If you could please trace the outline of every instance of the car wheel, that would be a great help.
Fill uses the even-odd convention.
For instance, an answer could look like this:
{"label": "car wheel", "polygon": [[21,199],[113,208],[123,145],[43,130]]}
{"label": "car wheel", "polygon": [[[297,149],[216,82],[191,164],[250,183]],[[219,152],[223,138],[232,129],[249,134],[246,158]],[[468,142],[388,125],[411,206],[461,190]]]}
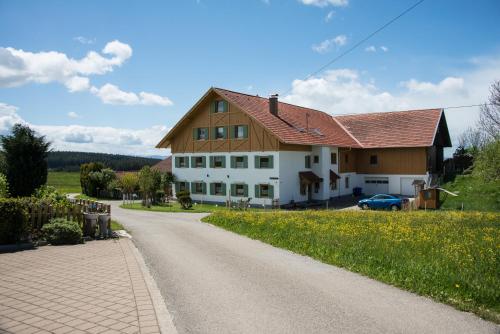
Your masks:
{"label": "car wheel", "polygon": [[392,205],[391,208],[392,211],[398,211],[399,209],[400,208],[396,205]]}
{"label": "car wheel", "polygon": [[361,208],[364,210],[368,210],[369,208],[368,204],[362,204]]}

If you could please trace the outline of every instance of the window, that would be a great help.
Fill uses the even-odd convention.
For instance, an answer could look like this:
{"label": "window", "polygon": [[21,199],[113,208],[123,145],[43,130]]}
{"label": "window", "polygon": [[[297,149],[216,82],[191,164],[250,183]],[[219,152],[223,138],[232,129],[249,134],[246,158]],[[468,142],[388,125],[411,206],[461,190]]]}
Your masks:
{"label": "window", "polygon": [[260,167],[263,168],[268,168],[269,166],[269,157],[261,157],[260,162]]}
{"label": "window", "polygon": [[311,159],[309,158],[312,158],[308,155],[306,156],[305,157],[305,168],[311,168]]}
{"label": "window", "polygon": [[263,197],[268,197],[269,195],[269,186],[267,185],[260,185],[260,196]]}
{"label": "window", "polygon": [[196,140],[207,140],[208,138],[208,128],[193,128],[193,139]]}
{"label": "window", "polygon": [[319,163],[319,156],[317,155],[315,155],[313,160],[315,164]]}
{"label": "window", "polygon": [[178,192],[187,191],[188,189],[188,183],[186,182],[182,182],[182,181],[180,182],[176,182],[176,192]]}
{"label": "window", "polygon": [[266,184],[259,184],[255,185],[255,197],[258,198],[274,198],[274,188],[272,185]]}
{"label": "window", "polygon": [[194,161],[192,165],[193,168],[201,168],[205,167],[204,158],[205,157],[198,156],[197,157],[193,157]]}
{"label": "window", "polygon": [[337,181],[335,180],[336,181],[331,181],[330,184],[330,190],[336,190],[337,188]]}
{"label": "window", "polygon": [[331,154],[331,164],[337,164],[337,153],[333,152]]}
{"label": "window", "polygon": [[215,168],[224,168],[225,166],[225,156],[215,156],[213,157],[212,158],[212,167]]}
{"label": "window", "polygon": [[349,187],[349,177],[345,177],[345,188],[348,189]]}
{"label": "window", "polygon": [[175,167],[180,168],[188,168],[189,166],[189,162],[188,157],[175,157]]}
{"label": "window", "polygon": [[219,101],[215,101],[215,108],[214,112],[217,113],[222,113],[227,111],[227,105],[226,101],[221,100]]}
{"label": "window", "polygon": [[378,156],[376,155],[371,155],[370,158],[370,165],[377,165],[378,163]]}
{"label": "window", "polygon": [[244,168],[245,161],[245,157],[243,156],[237,156],[236,159],[236,168]]}
{"label": "window", "polygon": [[348,153],[345,153],[344,158],[345,156],[345,163],[348,164],[349,162],[349,157]]}
{"label": "window", "polygon": [[248,127],[245,125],[237,125],[233,126],[233,138],[236,139],[244,139],[248,137]]}
{"label": "window", "polygon": [[244,196],[245,192],[245,190],[244,192],[245,188],[244,185],[240,184],[237,184],[236,187],[236,196]]}
{"label": "window", "polygon": [[215,139],[224,139],[226,138],[226,134],[225,127],[215,127]]}
{"label": "window", "polygon": [[204,194],[205,192],[205,184],[202,182],[194,182],[192,185],[192,193],[195,194]]}
{"label": "window", "polygon": [[314,185],[314,191],[315,193],[319,193],[320,186],[319,182],[316,182]]}
{"label": "window", "polygon": [[255,156],[255,168],[273,168],[273,156],[271,155],[267,156]]}
{"label": "window", "polygon": [[232,184],[231,187],[231,196],[240,197],[246,197],[248,193],[248,187],[246,184],[240,183],[238,184]]}
{"label": "window", "polygon": [[223,184],[221,183],[215,183],[214,186],[214,195],[225,195],[225,189],[223,189]]}

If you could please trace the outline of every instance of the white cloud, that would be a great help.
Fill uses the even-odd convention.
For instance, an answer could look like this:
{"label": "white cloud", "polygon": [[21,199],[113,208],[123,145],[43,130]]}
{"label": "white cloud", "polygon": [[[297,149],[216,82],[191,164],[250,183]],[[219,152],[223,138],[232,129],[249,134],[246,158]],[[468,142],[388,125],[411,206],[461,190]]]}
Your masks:
{"label": "white cloud", "polygon": [[80,59],[69,58],[66,54],[54,51],[34,53],[12,48],[0,48],[0,87],[14,87],[32,83],[44,84],[54,82],[59,82],[66,86],[69,92],[89,91],[101,98],[104,103],[111,104],[169,106],[173,104],[170,98],[147,92],[134,93],[121,91],[117,86],[108,83],[99,88],[92,87],[88,76],[95,75],[103,75],[114,70],[114,68],[122,66],[132,55],[132,48],[127,44],[116,40],[106,44],[101,53],[93,51],[88,52],[86,56]]}
{"label": "white cloud", "polygon": [[163,97],[152,93],[141,92],[138,94],[131,92],[127,92],[120,90],[120,88],[114,85],[108,83],[99,88],[92,87],[90,91],[101,99],[103,103],[107,104],[124,105],[149,105],[170,106],[174,103],[167,97]]}
{"label": "white cloud", "polygon": [[142,129],[132,129],[109,127],[100,127],[76,125],[59,126],[51,125],[36,125],[30,124],[17,114],[18,108],[14,106],[4,103],[0,103],[0,134],[8,134],[14,124],[18,123],[27,124],[40,134],[45,135],[52,144],[52,149],[59,150],[112,153],[123,154],[146,155],[153,155],[158,154],[163,155],[169,152],[163,149],[155,149],[154,147],[169,130],[166,126],[158,125]]}
{"label": "white cloud", "polygon": [[302,4],[306,5],[310,5],[320,7],[334,6],[335,7],[344,7],[348,5],[349,1],[347,0],[299,0]]}
{"label": "white cloud", "polygon": [[80,118],[80,115],[79,115],[75,112],[72,111],[67,113],[68,117],[73,118]]}
{"label": "white cloud", "polygon": [[[487,100],[491,83],[500,77],[500,56],[490,58],[475,59],[473,68],[466,71],[461,71],[436,82],[422,81],[415,79],[410,79],[400,83],[400,89],[392,92],[378,88],[373,81],[360,75],[358,71],[351,69],[330,70],[320,75],[304,80],[293,80],[292,85],[292,92],[282,99],[287,102],[317,109],[333,114],[344,114],[416,109],[423,108],[433,108],[482,103]],[[448,124],[453,141],[455,141],[458,135],[477,121],[479,113],[479,107],[458,109],[447,109],[446,114]]]}
{"label": "white cloud", "polygon": [[328,22],[332,20],[335,14],[335,11],[331,10],[333,11],[329,11],[325,17],[325,22]]}
{"label": "white cloud", "polygon": [[88,38],[81,36],[77,36],[72,39],[82,44],[94,44],[96,42],[96,38]]}
{"label": "white cloud", "polygon": [[0,87],[14,87],[34,82],[41,83],[59,82],[67,86],[70,91],[76,91],[88,88],[88,79],[82,76],[95,75],[101,75],[113,71],[114,67],[121,66],[132,54],[132,50],[130,46],[115,40],[115,41],[107,43],[102,53],[111,57],[105,57],[94,51],[90,51],[85,57],[78,60],[77,59],[69,58],[66,54],[54,51],[44,51],[35,53],[9,47],[7,48],[0,48]]}
{"label": "white cloud", "polygon": [[[365,48],[366,53],[367,52],[371,52],[373,53],[377,52],[377,48],[377,47],[373,45],[371,45]],[[389,49],[385,46],[380,46],[378,49],[379,49],[384,52],[388,52]]]}
{"label": "white cloud", "polygon": [[14,124],[18,123],[25,123],[24,121],[17,113],[18,108],[14,106],[4,103],[0,103],[0,135],[4,135],[8,133]]}
{"label": "white cloud", "polygon": [[174,104],[173,103],[168,97],[163,97],[155,94],[143,92],[139,93],[140,100],[140,104],[147,105],[170,106]]}
{"label": "white cloud", "polygon": [[65,142],[72,143],[92,143],[93,141],[93,136],[90,134],[82,132],[72,132],[67,134],[63,137]]}
{"label": "white cloud", "polygon": [[314,45],[312,47],[313,51],[322,54],[329,52],[332,48],[336,47],[340,47],[346,44],[347,42],[347,37],[344,35],[338,35],[336,37],[322,41],[320,44]]}

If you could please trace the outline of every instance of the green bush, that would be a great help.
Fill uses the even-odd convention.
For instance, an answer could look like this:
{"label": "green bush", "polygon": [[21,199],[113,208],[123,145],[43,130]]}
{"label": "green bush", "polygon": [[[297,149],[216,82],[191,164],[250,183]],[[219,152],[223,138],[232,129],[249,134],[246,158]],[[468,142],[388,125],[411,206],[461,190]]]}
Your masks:
{"label": "green bush", "polygon": [[176,194],[179,203],[184,210],[187,210],[191,208],[192,206],[192,200],[190,196],[190,192],[188,191],[181,191]]}
{"label": "green bush", "polygon": [[48,242],[53,245],[76,244],[80,242],[82,238],[82,231],[78,224],[78,223],[61,218],[52,219],[49,224],[44,225],[41,230],[42,234],[47,241]]}
{"label": "green bush", "polygon": [[2,198],[9,197],[8,184],[7,179],[4,174],[3,175],[0,171],[0,198]]}
{"label": "green bush", "polygon": [[17,243],[26,237],[29,230],[28,217],[28,213],[25,206],[21,200],[0,198],[0,244]]}

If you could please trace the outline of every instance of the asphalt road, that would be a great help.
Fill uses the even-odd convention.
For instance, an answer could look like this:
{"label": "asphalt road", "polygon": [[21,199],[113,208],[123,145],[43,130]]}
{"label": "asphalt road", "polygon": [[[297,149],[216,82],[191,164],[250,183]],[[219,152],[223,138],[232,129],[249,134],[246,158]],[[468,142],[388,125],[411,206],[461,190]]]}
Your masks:
{"label": "asphalt road", "polygon": [[179,333],[426,333],[500,333],[500,327],[468,313],[461,312],[449,307],[330,265],[326,265],[311,259],[252,240],[199,221],[203,214],[169,213],[159,213],[119,209],[117,203],[113,203],[112,216],[123,224],[131,233],[136,244],[142,253],[159,287]]}

